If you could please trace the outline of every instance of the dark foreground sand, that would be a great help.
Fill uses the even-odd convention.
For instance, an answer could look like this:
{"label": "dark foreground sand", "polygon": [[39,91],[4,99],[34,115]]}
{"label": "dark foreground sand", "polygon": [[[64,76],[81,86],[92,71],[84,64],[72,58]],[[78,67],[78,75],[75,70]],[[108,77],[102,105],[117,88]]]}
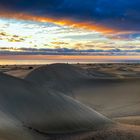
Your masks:
{"label": "dark foreground sand", "polygon": [[0,81],[0,140],[55,140],[120,140],[140,140],[140,68],[140,64],[79,64],[75,65],[59,64],[52,64],[54,65],[38,66],[1,66]]}

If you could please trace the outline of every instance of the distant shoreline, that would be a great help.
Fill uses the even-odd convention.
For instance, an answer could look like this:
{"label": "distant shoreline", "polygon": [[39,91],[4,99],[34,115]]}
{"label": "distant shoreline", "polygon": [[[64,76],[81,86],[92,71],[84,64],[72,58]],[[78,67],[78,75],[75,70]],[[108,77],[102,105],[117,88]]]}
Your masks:
{"label": "distant shoreline", "polygon": [[4,55],[0,55],[0,65],[41,65],[57,63],[63,63],[76,64],[81,63],[79,64],[83,64],[106,63],[140,63],[140,56],[88,56],[90,55],[86,56],[70,55],[71,56],[65,55],[8,55],[2,56]]}

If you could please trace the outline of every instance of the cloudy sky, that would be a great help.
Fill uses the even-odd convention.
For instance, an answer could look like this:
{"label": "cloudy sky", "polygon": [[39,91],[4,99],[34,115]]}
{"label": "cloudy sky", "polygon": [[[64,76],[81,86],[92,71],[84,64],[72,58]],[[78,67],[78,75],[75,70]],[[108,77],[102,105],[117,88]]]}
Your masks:
{"label": "cloudy sky", "polygon": [[103,55],[140,55],[140,0],[117,0],[112,2],[112,0],[37,0],[1,0],[0,3],[0,54],[30,55],[35,54],[70,54]]}

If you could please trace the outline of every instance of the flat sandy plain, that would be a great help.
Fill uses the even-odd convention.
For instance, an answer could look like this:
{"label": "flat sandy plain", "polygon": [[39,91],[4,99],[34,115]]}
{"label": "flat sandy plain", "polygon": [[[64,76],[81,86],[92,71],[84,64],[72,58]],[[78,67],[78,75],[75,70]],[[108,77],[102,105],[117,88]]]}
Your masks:
{"label": "flat sandy plain", "polygon": [[0,140],[55,140],[94,140],[140,140],[140,64],[75,64],[71,65],[65,64],[53,64],[51,65],[21,65],[12,65],[0,66],[0,119]]}

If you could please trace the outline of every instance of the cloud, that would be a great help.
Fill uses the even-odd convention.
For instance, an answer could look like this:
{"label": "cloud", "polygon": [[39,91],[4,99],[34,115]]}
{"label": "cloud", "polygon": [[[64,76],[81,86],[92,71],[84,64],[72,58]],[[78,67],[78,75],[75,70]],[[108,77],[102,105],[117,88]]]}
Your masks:
{"label": "cloud", "polygon": [[29,13],[23,13],[19,12],[19,13],[11,11],[7,11],[3,12],[0,12],[0,17],[5,18],[5,17],[8,18],[12,18],[26,20],[31,20],[41,22],[49,22],[62,26],[70,26],[76,28],[82,28],[84,29],[98,31],[104,33],[113,33],[117,31],[118,30],[114,29],[108,28],[102,25],[100,25],[94,22],[90,21],[86,21],[82,20],[83,21],[77,21],[74,19],[69,19],[69,17],[65,18],[60,17],[60,18],[51,16],[47,16],[48,14],[45,16],[37,15],[33,15]]}
{"label": "cloud", "polygon": [[[64,26],[58,26],[51,23],[44,23],[29,21],[10,19],[0,19],[0,47],[6,47],[10,49],[4,50],[3,49],[2,53],[24,54],[44,54],[51,53],[49,54],[56,53],[68,54],[71,53],[85,53],[89,52],[93,54],[97,53],[109,53],[107,54],[114,53],[112,54],[120,53],[124,53],[124,51],[128,52],[128,50],[131,50],[131,53],[136,53],[132,50],[138,50],[140,47],[140,37],[138,32],[127,31],[119,32],[115,34],[108,34],[104,35],[100,33],[92,31],[86,31],[81,29],[77,29]],[[26,49],[28,50],[20,50],[20,48],[32,48],[32,50]],[[116,48],[121,50],[121,52],[117,50],[119,52],[116,52]],[[12,47],[17,48],[17,50],[12,48],[13,49],[9,48]],[[107,50],[114,50],[114,52],[111,52]],[[50,49],[43,49],[45,48],[52,48]]]}
{"label": "cloud", "polygon": [[12,35],[5,32],[0,32],[0,40],[7,40],[9,42],[24,42],[25,40],[25,38],[23,37],[21,37],[17,35]]}
{"label": "cloud", "polygon": [[[140,7],[139,9],[140,1],[138,0],[117,0],[112,2],[112,0],[38,0],[40,1],[32,0],[1,0],[0,3],[0,8],[1,16],[11,16],[11,17],[35,20],[42,21],[48,21],[53,22],[57,24],[68,25],[72,25],[76,27],[82,27],[92,29],[92,30],[107,31],[117,30],[122,31],[140,31],[140,25],[139,27],[140,21]],[[11,11],[8,14],[7,11]]]}
{"label": "cloud", "polygon": [[129,50],[115,49],[104,50],[100,49],[90,49],[84,50],[80,49],[82,50],[72,49],[65,48],[51,49],[44,49],[28,48],[12,48],[2,47],[4,48],[0,48],[0,55],[96,55],[94,56],[99,55],[112,55],[116,56],[123,55],[135,55],[133,56],[138,55],[139,57],[140,53],[140,49]]}
{"label": "cloud", "polygon": [[58,45],[69,45],[69,43],[65,42],[51,42],[51,44]]}

